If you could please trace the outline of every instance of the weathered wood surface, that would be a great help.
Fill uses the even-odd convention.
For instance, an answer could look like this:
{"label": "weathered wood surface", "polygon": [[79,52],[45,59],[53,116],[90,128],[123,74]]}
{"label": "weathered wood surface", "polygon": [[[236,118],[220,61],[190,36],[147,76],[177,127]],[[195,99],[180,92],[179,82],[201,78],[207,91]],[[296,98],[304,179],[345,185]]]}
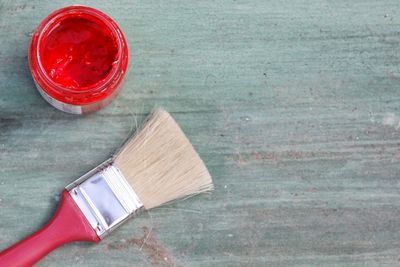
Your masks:
{"label": "weathered wood surface", "polygon": [[5,248],[39,227],[49,219],[57,204],[59,193],[64,186],[111,155],[153,107],[161,106],[172,112],[208,166],[215,182],[215,192],[151,211],[132,221],[98,245],[76,244],[65,246],[44,259],[38,266],[274,266],[398,266],[400,262],[400,65],[400,1],[264,1],[212,1],[79,1],[104,11],[116,20],[125,32],[130,49],[130,66],[123,91],[113,104],[100,112],[84,117],[72,116],[53,109],[36,92],[27,66],[27,49],[31,31],[52,10],[73,3],[69,1],[2,1],[0,6],[0,249]]}

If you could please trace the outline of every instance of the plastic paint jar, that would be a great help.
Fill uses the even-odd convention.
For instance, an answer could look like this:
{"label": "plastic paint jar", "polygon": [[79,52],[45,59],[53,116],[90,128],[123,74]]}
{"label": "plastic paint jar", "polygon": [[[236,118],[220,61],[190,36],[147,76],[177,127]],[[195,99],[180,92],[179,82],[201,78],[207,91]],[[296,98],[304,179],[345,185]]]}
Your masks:
{"label": "plastic paint jar", "polygon": [[30,69],[37,88],[41,95],[52,105],[58,109],[68,113],[83,114],[96,111],[107,105],[117,96],[126,72],[128,61],[128,49],[123,33],[115,22],[105,14],[93,8],[82,6],[69,6],[55,11],[46,17],[39,25],[33,35],[28,53]]}

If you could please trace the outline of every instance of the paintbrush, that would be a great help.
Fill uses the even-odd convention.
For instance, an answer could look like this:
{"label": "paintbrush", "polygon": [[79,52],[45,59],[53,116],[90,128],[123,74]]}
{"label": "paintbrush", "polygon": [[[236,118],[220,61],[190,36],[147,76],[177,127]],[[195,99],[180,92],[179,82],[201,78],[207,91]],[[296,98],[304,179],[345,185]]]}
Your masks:
{"label": "paintbrush", "polygon": [[148,210],[172,201],[213,189],[212,179],[203,162],[180,128],[167,111],[157,110],[146,121],[143,126],[134,136],[130,138],[114,156],[66,187],[62,195],[57,211],[51,220],[40,230],[0,253],[0,266],[31,266],[60,245],[76,241],[98,242],[129,219],[144,210]]}

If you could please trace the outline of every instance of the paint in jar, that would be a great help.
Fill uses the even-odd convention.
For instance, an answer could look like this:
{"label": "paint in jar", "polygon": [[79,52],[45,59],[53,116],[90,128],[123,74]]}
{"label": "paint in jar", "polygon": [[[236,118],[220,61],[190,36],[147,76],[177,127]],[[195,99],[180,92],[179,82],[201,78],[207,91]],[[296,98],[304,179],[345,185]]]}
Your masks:
{"label": "paint in jar", "polygon": [[124,35],[118,26],[110,17],[98,10],[84,6],[69,6],[55,11],[46,17],[39,25],[33,34],[28,54],[30,69],[37,88],[41,95],[52,105],[62,111],[75,114],[84,114],[96,111],[106,106],[117,96],[126,73],[128,62],[128,48]]}

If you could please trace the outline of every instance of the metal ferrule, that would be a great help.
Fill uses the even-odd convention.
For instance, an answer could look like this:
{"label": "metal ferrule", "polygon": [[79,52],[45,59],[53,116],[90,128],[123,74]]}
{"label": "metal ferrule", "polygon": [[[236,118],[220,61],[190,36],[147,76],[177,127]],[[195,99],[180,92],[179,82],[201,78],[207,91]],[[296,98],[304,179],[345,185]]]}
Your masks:
{"label": "metal ferrule", "polygon": [[102,238],[131,217],[141,211],[144,207],[142,203],[112,159],[105,162],[81,177],[77,180],[66,187],[72,197],[99,237]]}

